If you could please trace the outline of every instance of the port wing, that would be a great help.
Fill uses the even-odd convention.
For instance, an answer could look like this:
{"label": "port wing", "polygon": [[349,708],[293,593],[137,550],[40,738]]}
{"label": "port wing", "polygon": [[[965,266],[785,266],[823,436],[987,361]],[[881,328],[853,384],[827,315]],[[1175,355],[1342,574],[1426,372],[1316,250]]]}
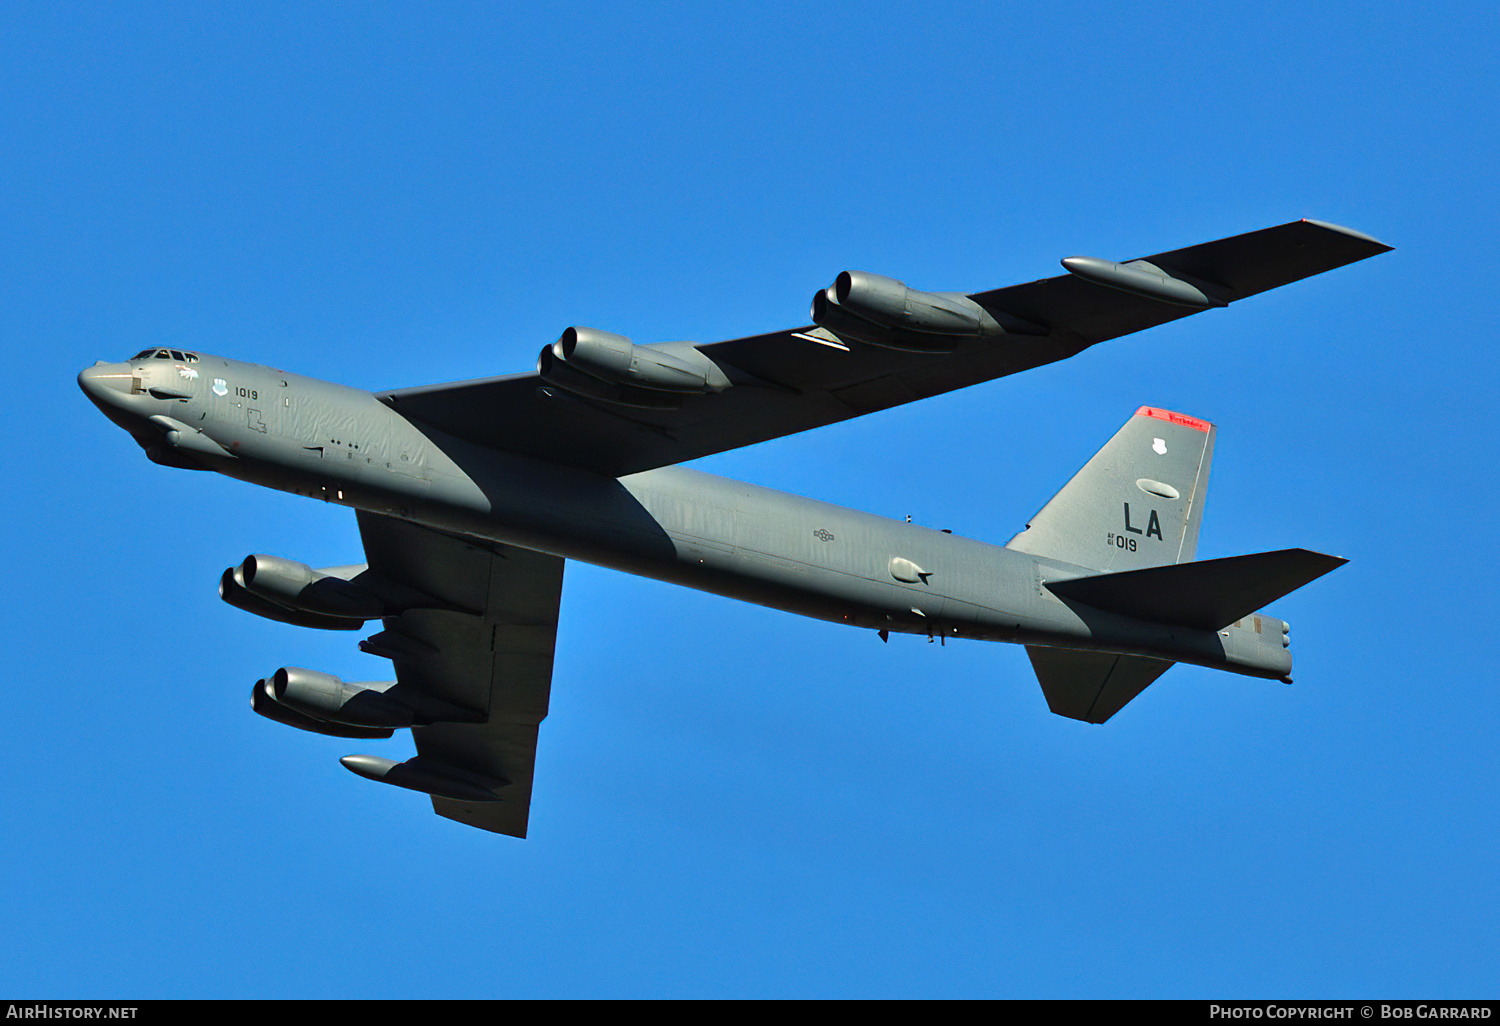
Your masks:
{"label": "port wing", "polygon": [[[1068,258],[1070,273],[976,294],[919,293],[934,303],[956,305],[1002,332],[935,340],[931,351],[911,351],[865,341],[836,329],[811,325],[702,346],[637,347],[689,374],[708,357],[713,386],[703,394],[632,392],[594,381],[587,395],[551,386],[541,372],[379,392],[376,396],[410,419],[479,445],[618,476],[685,461],[875,412],[1068,358],[1099,342],[1149,328],[1387,251],[1390,247],[1352,230],[1304,220],[1117,264],[1090,258]],[[1210,295],[1212,303],[1193,305],[1193,295]]]}

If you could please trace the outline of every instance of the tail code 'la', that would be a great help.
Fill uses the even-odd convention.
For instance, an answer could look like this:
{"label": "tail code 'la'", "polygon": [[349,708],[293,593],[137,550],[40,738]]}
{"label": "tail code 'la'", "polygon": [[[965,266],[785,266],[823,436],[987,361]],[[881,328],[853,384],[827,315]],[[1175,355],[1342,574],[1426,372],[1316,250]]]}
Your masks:
{"label": "tail code 'la'", "polygon": [[1208,421],[1152,407],[1141,407],[1104,447],[1029,521],[1027,528],[1008,543],[1010,549],[1106,572],[1117,572],[1191,561],[1195,555],[1216,430]]}

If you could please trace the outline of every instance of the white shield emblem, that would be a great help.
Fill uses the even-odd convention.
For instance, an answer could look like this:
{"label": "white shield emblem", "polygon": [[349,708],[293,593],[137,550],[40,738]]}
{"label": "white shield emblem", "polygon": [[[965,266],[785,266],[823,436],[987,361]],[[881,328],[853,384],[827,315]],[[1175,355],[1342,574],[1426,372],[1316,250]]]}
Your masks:
{"label": "white shield emblem", "polygon": [[227,395],[228,390],[227,383],[224,379],[219,378],[215,378],[213,382],[212,389],[213,393],[221,397]]}
{"label": "white shield emblem", "polygon": [[1155,452],[1160,455],[1166,454],[1167,448],[1165,441],[1161,438],[1154,438],[1152,447]]}

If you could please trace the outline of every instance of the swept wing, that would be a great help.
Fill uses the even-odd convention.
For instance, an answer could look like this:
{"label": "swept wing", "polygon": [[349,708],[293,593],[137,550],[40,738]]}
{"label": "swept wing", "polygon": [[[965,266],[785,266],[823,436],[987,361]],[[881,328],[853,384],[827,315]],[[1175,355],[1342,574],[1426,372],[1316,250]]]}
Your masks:
{"label": "swept wing", "polygon": [[697,347],[730,377],[734,385],[713,394],[685,396],[674,409],[639,409],[548,390],[538,374],[513,375],[376,393],[406,418],[484,446],[617,476],[673,464],[878,411],[1064,359],[1097,343],[1180,318],[1387,251],[1389,247],[1360,233],[1315,221],[1305,220],[1141,258],[1174,285],[1190,281],[1213,299],[1205,305],[1187,305],[1129,290],[1145,271],[1103,261],[1070,259],[1072,273],[967,296],[1003,323],[1023,323],[1041,332],[960,340],[950,353],[910,352],[871,345],[810,325]]}
{"label": "swept wing", "polygon": [[393,660],[399,685],[459,707],[485,713],[483,723],[447,722],[413,728],[418,757],[410,762],[432,773],[476,781],[498,800],[471,801],[432,797],[435,813],[478,828],[519,837],[526,837],[538,727],[547,712],[564,563],[561,558],[485,541],[466,539],[362,511],[357,516],[370,570],[393,584],[431,598],[383,621],[384,629],[360,647]]}

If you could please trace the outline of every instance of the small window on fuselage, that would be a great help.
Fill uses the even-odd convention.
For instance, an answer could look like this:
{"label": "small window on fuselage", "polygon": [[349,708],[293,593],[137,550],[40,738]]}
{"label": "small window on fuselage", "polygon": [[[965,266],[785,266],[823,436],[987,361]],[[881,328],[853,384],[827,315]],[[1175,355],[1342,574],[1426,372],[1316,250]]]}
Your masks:
{"label": "small window on fuselage", "polygon": [[151,358],[155,353],[155,349],[147,349],[137,354],[130,359],[135,360],[139,360]]}

